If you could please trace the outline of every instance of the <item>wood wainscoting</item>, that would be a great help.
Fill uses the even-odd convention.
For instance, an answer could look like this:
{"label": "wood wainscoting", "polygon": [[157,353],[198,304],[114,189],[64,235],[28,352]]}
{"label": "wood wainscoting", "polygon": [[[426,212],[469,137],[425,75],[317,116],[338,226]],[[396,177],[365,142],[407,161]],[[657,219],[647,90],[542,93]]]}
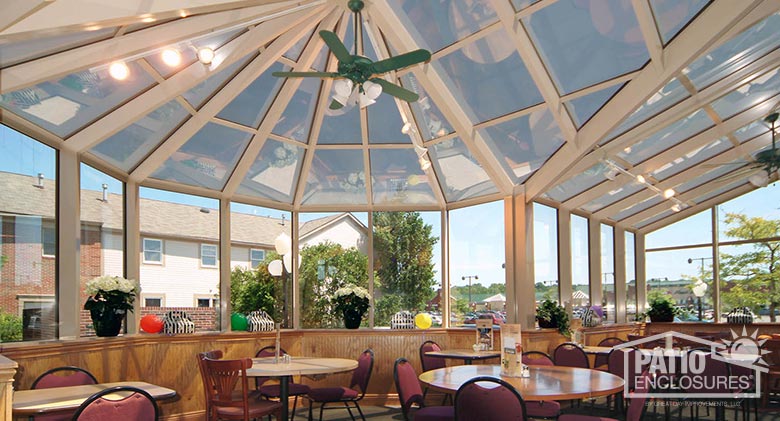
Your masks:
{"label": "wood wainscoting", "polygon": [[[29,389],[36,376],[50,368],[67,365],[79,366],[88,370],[101,382],[140,380],[177,390],[177,398],[160,402],[162,418],[170,420],[199,420],[204,418],[204,396],[196,359],[196,353],[214,349],[222,349],[226,358],[252,357],[259,348],[274,344],[274,333],[225,332],[170,336],[142,334],[109,338],[85,338],[69,341],[0,344],[0,354],[18,363],[18,370],[14,378],[14,389]],[[375,364],[366,398],[368,404],[398,404],[393,378],[393,364],[398,357],[406,357],[420,372],[419,347],[426,340],[437,341],[444,349],[470,348],[475,341],[476,335],[474,329],[382,330],[361,329],[357,330],[283,330],[281,334],[281,346],[292,355],[349,358],[356,359],[364,349],[373,348],[375,355]],[[552,328],[523,332],[523,350],[540,350],[548,353],[567,339]],[[347,385],[352,374],[342,373],[315,379],[305,378],[296,380],[317,387]],[[500,331],[495,331],[494,346],[497,350],[500,346]],[[485,364],[498,364],[498,359],[475,362]],[[460,363],[448,360],[448,364]]]}

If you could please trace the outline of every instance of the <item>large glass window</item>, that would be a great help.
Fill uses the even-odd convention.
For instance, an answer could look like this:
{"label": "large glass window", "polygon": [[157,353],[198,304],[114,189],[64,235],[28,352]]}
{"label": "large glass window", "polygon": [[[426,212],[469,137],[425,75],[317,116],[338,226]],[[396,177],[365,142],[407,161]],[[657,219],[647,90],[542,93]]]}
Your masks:
{"label": "large glass window", "polygon": [[[171,308],[184,311],[196,323],[196,331],[211,331],[220,329],[219,312],[213,307],[198,307],[197,298],[209,297],[218,300],[220,288],[219,270],[201,266],[201,244],[219,244],[219,201],[212,199],[143,187],[139,190],[140,200],[140,227],[143,244],[142,257],[145,263],[140,266],[140,282],[145,304],[148,298],[160,298],[165,307],[155,308],[154,312],[163,315]],[[215,259],[215,267],[219,267],[219,261]],[[214,256],[218,256],[218,245],[217,249]]]}
{"label": "large glass window", "polygon": [[[124,187],[122,182],[85,164],[80,165],[81,214],[81,245],[80,249],[81,291],[81,303],[86,302],[88,296],[84,290],[85,283],[93,278],[104,275],[117,276],[124,276]],[[82,310],[80,336],[94,336],[88,311]]]}
{"label": "large glass window", "polygon": [[635,234],[631,232],[625,232],[625,261],[626,295],[626,313],[628,322],[636,320],[637,308],[636,266],[635,251]]}
{"label": "large glass window", "polygon": [[579,318],[590,305],[589,272],[589,254],[588,221],[586,218],[572,214],[571,217],[571,238],[572,272],[572,282],[573,286],[571,299],[573,312],[573,317]]}
{"label": "large glass window", "polygon": [[714,319],[714,311],[711,297],[712,291],[712,271],[711,248],[707,247],[701,247],[682,250],[655,251],[646,253],[648,303],[662,296],[671,298],[678,310],[677,320],[688,321],[698,320],[699,297],[695,296],[693,292],[693,286],[700,280],[709,286],[701,298],[703,320]]}
{"label": "large glass window", "polygon": [[[293,231],[290,212],[233,202],[231,206],[231,307],[234,312],[244,314],[254,311],[264,311],[286,328],[292,328],[292,285],[293,273],[292,262],[293,252],[291,248]],[[276,245],[278,241],[282,255],[277,252]]]}
{"label": "large glass window", "polygon": [[544,300],[559,301],[557,233],[557,209],[534,202],[533,207],[534,227],[533,231],[534,249],[535,300],[537,305]]}
{"label": "large glass window", "polygon": [[57,191],[56,174],[56,154],[55,150],[5,126],[0,125],[0,216],[0,301],[0,342],[54,339],[57,333],[56,280],[57,237],[55,212]]}
{"label": "large glass window", "polygon": [[615,307],[616,301],[615,290],[614,227],[605,224],[601,224],[601,240],[602,300],[602,306],[605,321],[616,321],[616,316]]}
{"label": "large glass window", "polygon": [[497,201],[455,210],[449,211],[450,237],[450,268],[452,325],[473,324],[476,317],[489,312],[487,316],[496,315],[496,320],[505,320],[505,302],[491,301],[489,309],[486,298],[505,299],[506,293],[506,285],[504,268],[505,254],[504,243],[504,205],[502,201]]}

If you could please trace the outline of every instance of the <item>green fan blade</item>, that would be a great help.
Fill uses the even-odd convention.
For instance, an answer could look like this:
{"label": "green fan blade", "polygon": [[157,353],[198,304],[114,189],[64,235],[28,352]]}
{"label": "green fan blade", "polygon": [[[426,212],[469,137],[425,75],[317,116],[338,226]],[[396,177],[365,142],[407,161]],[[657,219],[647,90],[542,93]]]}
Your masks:
{"label": "green fan blade", "polygon": [[276,77],[334,77],[338,76],[338,73],[332,72],[273,72],[272,75]]}
{"label": "green fan blade", "polygon": [[407,53],[403,54],[387,59],[372,63],[370,67],[373,74],[380,74],[403,68],[430,60],[431,54],[428,50],[420,49]]}
{"label": "green fan blade", "polygon": [[331,104],[329,106],[330,109],[333,110],[337,110],[343,108],[343,105],[337,101],[336,100],[332,100]]}
{"label": "green fan blade", "polygon": [[380,78],[374,78],[369,80],[382,86],[383,92],[407,102],[416,102],[419,98],[418,94],[413,92]]}
{"label": "green fan blade", "polygon": [[349,52],[342,42],[335,33],[325,30],[318,32],[322,38],[331,51],[340,63],[351,63],[353,60],[353,56]]}

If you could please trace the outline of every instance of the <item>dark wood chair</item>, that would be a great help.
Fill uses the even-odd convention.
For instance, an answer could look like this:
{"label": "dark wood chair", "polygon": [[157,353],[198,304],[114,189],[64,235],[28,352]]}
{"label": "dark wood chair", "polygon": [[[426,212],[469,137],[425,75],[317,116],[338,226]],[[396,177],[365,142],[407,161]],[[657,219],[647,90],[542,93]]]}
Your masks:
{"label": "dark wood chair", "polygon": [[206,407],[206,417],[209,418],[211,413],[211,400],[213,399],[214,389],[210,386],[204,361],[206,359],[218,360],[223,358],[223,352],[220,350],[214,350],[205,352],[197,354],[199,371],[201,376],[202,383],[204,391],[204,399]]}
{"label": "dark wood chair", "polygon": [[233,360],[215,360],[206,357],[203,361],[208,381],[207,387],[213,389],[213,396],[210,401],[211,409],[210,419],[243,420],[247,421],[254,418],[260,418],[267,415],[274,415],[278,420],[281,415],[281,403],[272,401],[250,399],[250,390],[246,370],[252,366],[252,360],[248,358]]}

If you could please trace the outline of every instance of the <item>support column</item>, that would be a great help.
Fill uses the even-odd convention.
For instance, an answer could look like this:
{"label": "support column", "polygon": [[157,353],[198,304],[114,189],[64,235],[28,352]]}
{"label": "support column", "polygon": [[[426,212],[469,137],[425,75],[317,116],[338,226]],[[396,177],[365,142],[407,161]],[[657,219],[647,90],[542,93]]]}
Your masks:
{"label": "support column", "polygon": [[58,202],[56,207],[57,211],[57,287],[58,317],[57,322],[59,339],[74,339],[80,337],[80,313],[83,303],[80,295],[81,289],[80,254],[81,237],[80,208],[80,164],[77,153],[63,148],[59,153],[57,169],[57,192]]}
{"label": "support column", "polygon": [[533,273],[533,248],[531,239],[533,235],[533,210],[532,203],[525,204],[525,193],[517,193],[505,199],[505,235],[507,310],[507,319],[509,323],[520,323],[524,330],[535,329],[535,289]]}
{"label": "support column", "polygon": [[369,327],[373,329],[374,328],[375,306],[376,302],[374,298],[374,284],[375,280],[373,267],[374,269],[374,238],[373,234],[374,216],[372,211],[367,212],[368,216],[367,262],[368,266],[368,276],[369,280],[368,285],[368,291],[372,304],[369,308]]}
{"label": "support column", "polygon": [[[299,212],[293,211],[291,214],[291,224],[290,231],[293,274],[292,278],[293,286],[292,290],[293,302],[293,329],[301,329],[301,313],[300,309],[301,305],[301,294],[299,270],[300,249],[299,248]],[[369,271],[369,279],[372,279],[372,271]],[[372,285],[370,281],[368,285]]]}
{"label": "support column", "polygon": [[558,254],[559,300],[566,310],[571,320],[572,317],[572,296],[573,292],[572,267],[571,232],[571,213],[565,209],[558,209],[557,215],[558,229],[558,245],[557,243]]}
{"label": "support column", "polygon": [[626,254],[625,229],[617,226],[613,230],[614,236],[614,268],[615,272],[614,276],[616,323],[626,323],[627,290],[626,277]]}
{"label": "support column", "polygon": [[230,199],[220,198],[219,219],[219,269],[220,273],[219,294],[219,316],[220,314],[219,327],[220,331],[229,331],[231,326],[231,320],[230,316],[232,311],[230,300],[231,266],[231,234],[230,230],[231,222]]}
{"label": "support column", "polygon": [[595,305],[602,306],[602,275],[601,254],[600,221],[588,217],[588,224],[589,228],[588,232],[589,256],[589,282],[590,302],[591,306]]}
{"label": "support column", "polygon": [[637,314],[646,312],[647,296],[646,267],[645,234],[637,232],[635,235],[635,266],[636,286]]}
{"label": "support column", "polygon": [[0,355],[0,419],[7,420],[12,420],[12,405],[14,376],[16,375],[18,364],[14,361]]}
{"label": "support column", "polygon": [[712,294],[714,313],[714,322],[717,323],[721,321],[720,312],[721,307],[720,292],[720,283],[719,268],[720,264],[719,259],[719,229],[718,225],[719,213],[717,205],[712,207],[711,213],[712,217],[712,269],[713,281],[712,290]]}
{"label": "support column", "polygon": [[[140,202],[139,188],[138,183],[131,181],[125,182],[124,203],[124,217],[125,221],[124,232],[124,269],[126,278],[141,281],[140,272],[141,252],[140,221],[139,200]],[[127,329],[128,333],[137,333],[139,320],[140,320],[141,298],[139,293],[134,303],[134,311],[127,314]],[[140,291],[143,292],[142,286]]]}
{"label": "support column", "polygon": [[441,212],[441,261],[440,263],[442,280],[441,291],[441,298],[442,326],[446,328],[450,327],[451,302],[450,289],[449,252],[449,215],[446,209]]}

